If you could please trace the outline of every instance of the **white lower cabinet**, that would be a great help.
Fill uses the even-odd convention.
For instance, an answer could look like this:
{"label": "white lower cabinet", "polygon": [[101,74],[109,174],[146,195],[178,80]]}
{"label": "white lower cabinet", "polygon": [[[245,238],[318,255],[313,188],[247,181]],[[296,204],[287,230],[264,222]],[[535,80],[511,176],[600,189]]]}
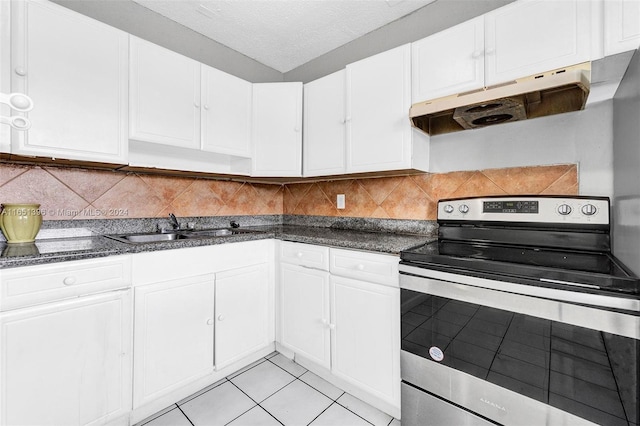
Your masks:
{"label": "white lower cabinet", "polygon": [[135,423],[217,381],[274,350],[275,335],[273,253],[273,240],[261,240],[181,249],[141,253],[133,256],[132,275],[135,297],[133,408],[131,423]]}
{"label": "white lower cabinet", "polygon": [[0,425],[102,425],[127,415],[131,409],[131,301],[130,290],[123,290],[8,311],[0,314]]}
{"label": "white lower cabinet", "polygon": [[396,417],[400,418],[400,295],[397,270],[399,259],[395,256],[338,249],[281,241],[278,298],[279,327],[278,344],[292,352],[299,363],[361,399]]}
{"label": "white lower cabinet", "polygon": [[134,407],[140,406],[161,396],[169,393],[194,380],[211,373],[213,369],[214,305],[214,275],[210,274],[142,286],[135,288],[135,322],[134,345],[136,349],[134,357]]}
{"label": "white lower cabinet", "polygon": [[132,314],[132,296],[130,288],[131,256],[124,255],[98,259],[72,261],[25,267],[0,269],[0,426],[30,425],[101,425],[107,423],[126,423],[131,410]]}
{"label": "white lower cabinet", "polygon": [[270,303],[269,269],[267,264],[260,264],[216,273],[215,300],[215,361],[216,369],[220,370],[254,352],[259,349],[263,348],[274,340],[271,336],[269,323],[270,315],[269,303]]}
{"label": "white lower cabinet", "polygon": [[400,381],[399,360],[400,351],[399,326],[400,289],[337,276],[331,276],[331,313],[333,330],[332,337],[332,370],[335,375],[365,390],[376,397],[399,404]]}
{"label": "white lower cabinet", "polygon": [[[134,424],[274,351],[276,320],[274,239],[176,249],[97,259],[0,270],[0,425],[77,425]],[[400,325],[397,257],[282,241],[279,245],[278,326],[278,347],[293,352],[301,364],[361,399],[399,418],[400,379],[399,368]]]}
{"label": "white lower cabinet", "polygon": [[330,289],[329,272],[307,268],[297,265],[282,263],[280,271],[281,323],[281,334],[280,341],[282,345],[303,356],[323,367],[330,368],[331,364],[330,351],[330,311],[329,306],[330,300],[329,293]]}

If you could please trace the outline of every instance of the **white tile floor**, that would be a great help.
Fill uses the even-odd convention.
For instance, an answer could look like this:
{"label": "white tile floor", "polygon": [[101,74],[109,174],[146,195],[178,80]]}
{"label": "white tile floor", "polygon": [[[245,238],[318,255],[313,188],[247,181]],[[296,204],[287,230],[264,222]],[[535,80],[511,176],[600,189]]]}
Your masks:
{"label": "white tile floor", "polygon": [[337,388],[279,353],[273,353],[240,371],[212,385],[152,416],[139,424],[147,426],[264,426],[278,425],[293,426],[371,426],[401,426],[399,421]]}

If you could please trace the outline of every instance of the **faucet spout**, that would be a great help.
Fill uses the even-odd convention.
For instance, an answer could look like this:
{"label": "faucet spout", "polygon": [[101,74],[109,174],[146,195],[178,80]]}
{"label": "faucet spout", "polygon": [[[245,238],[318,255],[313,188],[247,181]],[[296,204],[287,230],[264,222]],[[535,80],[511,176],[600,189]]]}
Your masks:
{"label": "faucet spout", "polygon": [[172,228],[177,230],[178,229],[180,228],[180,225],[176,217],[173,213],[169,213],[169,217],[171,224]]}

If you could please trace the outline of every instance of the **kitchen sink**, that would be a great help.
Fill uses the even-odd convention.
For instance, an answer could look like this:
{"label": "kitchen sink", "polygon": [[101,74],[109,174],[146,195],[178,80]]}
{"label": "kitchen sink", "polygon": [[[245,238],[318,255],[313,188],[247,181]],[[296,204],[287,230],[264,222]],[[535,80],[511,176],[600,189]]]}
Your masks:
{"label": "kitchen sink", "polygon": [[164,242],[189,239],[200,239],[220,237],[249,233],[260,233],[260,231],[234,228],[219,228],[217,229],[189,230],[178,230],[169,232],[139,233],[112,235],[105,235],[105,237],[131,244],[143,244],[157,242]]}
{"label": "kitchen sink", "polygon": [[203,237],[215,237],[232,235],[235,233],[242,233],[242,231],[240,232],[236,229],[228,229],[227,228],[223,229],[203,230],[197,231],[193,231],[188,234],[188,237],[192,238]]}

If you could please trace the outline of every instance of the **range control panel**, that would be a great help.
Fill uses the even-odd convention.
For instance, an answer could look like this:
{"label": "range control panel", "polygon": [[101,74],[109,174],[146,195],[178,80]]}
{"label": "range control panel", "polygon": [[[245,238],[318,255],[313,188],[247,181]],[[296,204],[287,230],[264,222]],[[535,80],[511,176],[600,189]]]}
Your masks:
{"label": "range control panel", "polygon": [[551,223],[565,223],[609,225],[609,200],[605,198],[559,197],[544,197],[503,197],[473,198],[450,200],[443,200],[438,203],[438,220],[489,221]]}

